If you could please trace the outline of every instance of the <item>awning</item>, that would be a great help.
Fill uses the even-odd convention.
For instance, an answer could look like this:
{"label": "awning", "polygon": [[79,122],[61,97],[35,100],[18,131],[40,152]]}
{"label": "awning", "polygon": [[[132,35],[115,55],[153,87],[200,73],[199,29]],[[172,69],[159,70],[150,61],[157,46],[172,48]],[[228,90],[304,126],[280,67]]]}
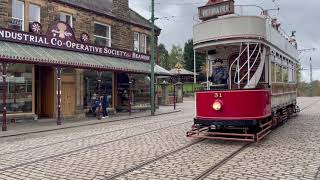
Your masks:
{"label": "awning", "polygon": [[[108,71],[117,71],[137,73],[149,74],[151,69],[150,63],[139,61],[117,58],[77,52],[54,49],[44,47],[27,45],[15,43],[0,41],[0,61],[9,61],[15,63],[40,64],[38,65],[61,65],[61,66],[78,68],[87,69],[92,69]],[[155,75],[165,75],[170,76],[172,73],[157,65],[155,67]]]}

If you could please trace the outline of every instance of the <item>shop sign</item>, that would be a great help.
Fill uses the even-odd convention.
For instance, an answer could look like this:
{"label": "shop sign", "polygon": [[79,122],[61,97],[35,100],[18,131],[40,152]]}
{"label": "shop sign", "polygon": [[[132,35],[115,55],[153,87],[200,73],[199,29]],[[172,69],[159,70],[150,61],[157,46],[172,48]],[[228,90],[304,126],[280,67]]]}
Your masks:
{"label": "shop sign", "polygon": [[129,59],[146,61],[150,61],[150,56],[146,54],[130,51],[118,49],[107,47],[99,46],[87,43],[89,37],[87,33],[81,33],[81,42],[79,42],[75,39],[75,35],[71,27],[67,24],[59,21],[60,22],[54,22],[51,26],[46,34],[42,35],[38,33],[32,33],[1,28],[0,29],[0,40],[25,44],[47,47],[52,48],[60,49],[93,54],[114,57]]}
{"label": "shop sign", "polygon": [[234,1],[232,0],[228,0],[230,1],[225,1],[217,3],[211,4],[205,6],[199,7],[199,19],[203,20],[207,20],[212,18],[216,18],[219,16],[230,14],[233,14],[234,12]]}

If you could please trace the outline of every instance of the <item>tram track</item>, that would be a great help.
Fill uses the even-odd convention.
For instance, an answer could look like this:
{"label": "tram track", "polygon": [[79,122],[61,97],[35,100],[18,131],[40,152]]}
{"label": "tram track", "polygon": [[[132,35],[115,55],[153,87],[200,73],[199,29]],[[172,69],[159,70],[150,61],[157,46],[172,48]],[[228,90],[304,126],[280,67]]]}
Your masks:
{"label": "tram track", "polygon": [[[142,124],[137,125],[126,128],[123,128],[115,130],[105,132],[81,137],[57,142],[33,147],[22,149],[16,151],[12,151],[4,153],[0,153],[0,156],[12,154],[21,152],[36,149],[51,146],[60,144],[64,143],[71,142],[79,140],[83,140],[84,139],[96,137],[104,135],[111,133],[128,130],[129,129],[137,128],[141,126],[146,126],[159,123],[171,121],[177,118],[170,118],[170,119],[155,121],[150,123]],[[182,118],[185,117],[189,117],[187,116],[182,116]],[[186,123],[190,121],[187,121],[183,123]],[[181,124],[176,124],[179,125]],[[174,126],[176,125],[171,125]]]}
{"label": "tram track", "polygon": [[[247,143],[241,147],[236,151],[232,153],[226,157],[222,160],[212,166],[205,171],[203,172],[198,176],[193,179],[196,180],[202,180],[204,179],[213,173],[218,169],[231,160],[239,154],[248,148],[255,143],[249,142],[251,143]],[[320,98],[312,103],[301,109],[300,112],[301,112],[311,107],[315,104],[319,102],[320,102]],[[269,135],[274,132],[278,130],[276,129],[272,131],[271,132]]]}
{"label": "tram track", "polygon": [[182,147],[171,151],[167,153],[161,155],[157,157],[153,158],[138,165],[115,174],[111,176],[106,177],[105,180],[111,180],[116,179],[129,173],[139,169],[145,166],[150,164],[167,157],[171,155],[179,152],[188,148],[201,142],[206,141],[203,139],[195,142],[193,142]]}
{"label": "tram track", "polygon": [[54,155],[41,158],[35,160],[22,163],[11,166],[5,167],[0,169],[0,172],[16,168],[27,165],[43,161],[59,157],[63,156],[80,152],[87,150],[88,151],[91,149],[111,143],[136,137],[141,136],[146,134],[155,132],[159,131],[173,127],[180,125],[187,124],[185,123],[190,123],[190,121],[185,121],[187,122],[182,122],[177,124],[164,127],[157,129],[144,132],[140,133],[134,135],[121,138],[104,142],[102,143],[92,145],[66,152]]}

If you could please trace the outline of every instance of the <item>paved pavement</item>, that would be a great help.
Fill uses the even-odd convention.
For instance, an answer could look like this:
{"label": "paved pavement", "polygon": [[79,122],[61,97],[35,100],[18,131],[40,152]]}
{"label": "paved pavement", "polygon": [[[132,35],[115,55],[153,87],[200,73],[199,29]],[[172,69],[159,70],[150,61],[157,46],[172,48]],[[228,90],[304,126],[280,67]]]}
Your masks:
{"label": "paved pavement", "polygon": [[[243,146],[243,143],[206,140],[202,141],[190,140],[185,137],[185,132],[191,128],[194,111],[194,103],[190,100],[179,106],[183,109],[181,112],[153,117],[142,117],[124,121],[118,121],[99,124],[12,137],[0,138],[1,147],[0,154],[0,180],[54,179],[107,179],[111,178],[118,179],[193,179]],[[320,165],[320,147],[319,116],[320,98],[299,98],[299,104],[303,110],[300,115],[277,129],[262,142],[250,146],[217,169],[206,179],[316,179]]]}
{"label": "paved pavement", "polygon": [[[6,137],[15,135],[20,134],[25,134],[37,132],[50,131],[54,130],[71,128],[75,127],[93,125],[98,124],[102,124],[108,122],[121,121],[125,120],[129,120],[137,118],[146,117],[150,115],[150,111],[146,111],[142,112],[136,112],[129,116],[128,113],[119,113],[112,115],[107,119],[98,120],[94,117],[87,117],[84,119],[76,120],[72,119],[68,119],[62,120],[62,125],[57,127],[55,119],[41,119],[37,121],[25,120],[19,120],[18,123],[8,123],[8,131],[4,132],[0,132],[0,137]],[[168,114],[179,111],[179,103],[176,110],[171,106],[160,106],[160,108],[156,109],[156,115]]]}

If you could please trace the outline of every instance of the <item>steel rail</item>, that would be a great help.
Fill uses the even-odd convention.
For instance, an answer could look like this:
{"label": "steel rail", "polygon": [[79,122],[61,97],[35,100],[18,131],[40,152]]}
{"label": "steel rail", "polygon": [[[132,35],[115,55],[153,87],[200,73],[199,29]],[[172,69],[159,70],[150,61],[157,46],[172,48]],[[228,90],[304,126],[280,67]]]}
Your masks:
{"label": "steel rail", "polygon": [[102,146],[107,144],[112,143],[119,141],[128,139],[150,133],[155,132],[173,127],[184,124],[189,123],[191,122],[189,121],[185,122],[184,122],[169,126],[168,126],[154,130],[147,131],[142,133],[139,133],[134,135],[121,138],[104,142],[77,149],[70,151],[46,157],[41,158],[36,160],[31,161],[18,164],[6,167],[0,169],[0,171],[4,171],[23,166],[39,162],[47,160],[54,158],[60,157],[66,155],[78,153],[82,151],[89,150],[96,147]]}
{"label": "steel rail", "polygon": [[149,160],[142,163],[138,165],[123,171],[115,174],[111,176],[105,178],[105,180],[110,180],[118,178],[127,174],[143,167],[147,165],[157,161],[164,158],[181,151],[186,149],[203,141],[205,141],[205,139],[202,139],[195,142],[188,144],[187,145],[177,149],[164,154]]}
{"label": "steel rail", "polygon": [[[123,128],[116,130],[106,132],[95,134],[90,135],[77,138],[75,138],[67,140],[57,142],[53,143],[46,144],[44,145],[27,148],[15,151],[5,152],[7,153],[1,153],[0,156],[5,155],[17,153],[40,148],[64,143],[69,142],[75,141],[78,140],[83,140],[83,139],[95,137],[103,135],[120,131],[123,131],[129,129],[135,128],[141,126],[145,126],[158,123],[169,121],[176,119],[176,117],[174,118],[172,118],[164,120],[155,121],[150,123],[142,124],[134,126],[132,126],[128,128]],[[184,117],[188,117],[186,116],[181,116]],[[180,125],[180,123],[176,124],[179,125]],[[184,123],[186,123],[185,121]],[[174,126],[173,124],[172,126]]]}
{"label": "steel rail", "polygon": [[[248,143],[243,146],[236,151],[232,153],[228,156],[214,165],[212,166],[208,169],[195,178],[193,179],[196,180],[202,180],[204,179],[214,172],[219,168],[221,167],[232,159],[246,149],[252,145],[254,143],[250,142],[252,143]],[[319,102],[320,102],[320,99],[318,99],[302,109],[301,110],[300,112],[309,108],[313,105]],[[271,131],[269,134],[274,132],[276,131]],[[320,172],[320,167],[319,170],[318,175]],[[268,134],[265,135],[263,136],[265,136]]]}

